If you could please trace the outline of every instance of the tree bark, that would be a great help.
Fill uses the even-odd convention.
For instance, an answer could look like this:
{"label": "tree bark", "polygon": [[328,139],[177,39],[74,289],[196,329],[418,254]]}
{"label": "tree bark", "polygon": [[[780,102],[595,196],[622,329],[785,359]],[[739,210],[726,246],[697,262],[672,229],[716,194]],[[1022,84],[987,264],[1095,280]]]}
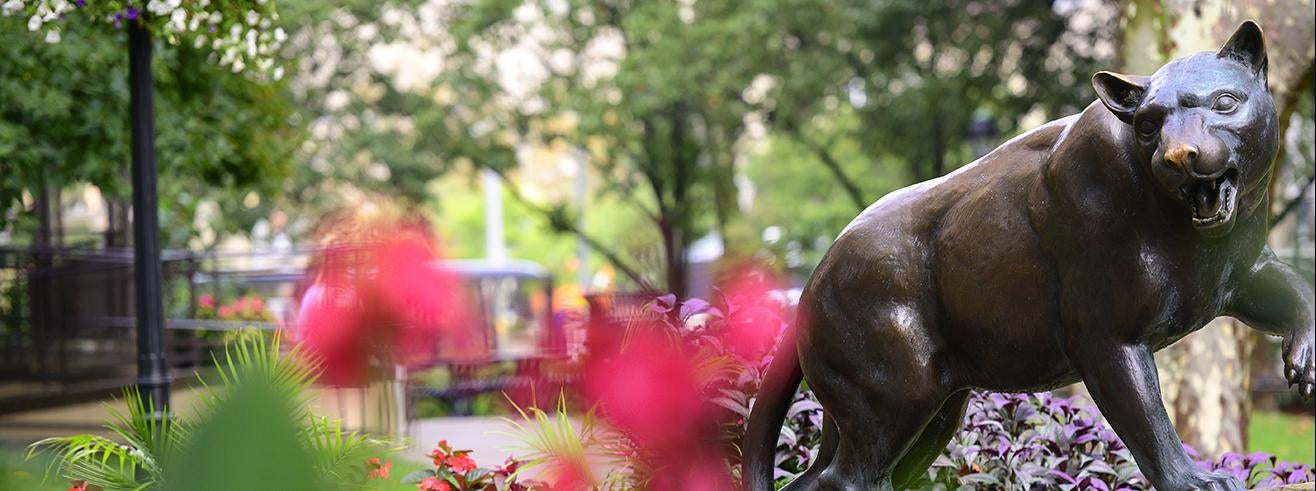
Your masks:
{"label": "tree bark", "polygon": [[[1218,49],[1243,20],[1255,19],[1265,31],[1269,62],[1269,83],[1282,122],[1286,121],[1313,63],[1313,0],[1190,1],[1160,2],[1133,0],[1125,3],[1126,23],[1121,56],[1125,72],[1147,75],[1170,59],[1200,51]],[[1221,318],[1156,355],[1164,400],[1181,438],[1205,457],[1215,457],[1225,452],[1246,450],[1247,424],[1251,412],[1249,355],[1254,344],[1248,327],[1235,319]]]}
{"label": "tree bark", "polygon": [[685,239],[682,235],[682,228],[673,224],[670,217],[665,216],[660,219],[659,226],[663,240],[664,251],[667,262],[667,292],[674,294],[678,298],[684,298],[687,290],[687,262],[685,256]]}
{"label": "tree bark", "polygon": [[1164,403],[1180,437],[1203,457],[1213,459],[1226,452],[1244,452],[1248,440],[1247,425],[1252,407],[1250,395],[1251,370],[1248,358],[1255,343],[1248,326],[1232,318],[1220,318],[1156,355]]}

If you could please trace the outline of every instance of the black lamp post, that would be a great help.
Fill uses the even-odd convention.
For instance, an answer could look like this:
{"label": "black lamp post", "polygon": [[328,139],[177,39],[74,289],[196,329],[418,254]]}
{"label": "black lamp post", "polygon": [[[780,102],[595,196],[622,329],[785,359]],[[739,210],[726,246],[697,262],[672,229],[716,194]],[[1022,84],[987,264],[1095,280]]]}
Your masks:
{"label": "black lamp post", "polygon": [[140,22],[129,22],[127,26],[128,36],[130,81],[132,180],[135,292],[138,373],[137,386],[155,410],[154,416],[157,420],[167,418],[170,380],[165,355],[165,340],[162,307],[162,279],[160,257],[153,112],[152,44],[150,31]]}

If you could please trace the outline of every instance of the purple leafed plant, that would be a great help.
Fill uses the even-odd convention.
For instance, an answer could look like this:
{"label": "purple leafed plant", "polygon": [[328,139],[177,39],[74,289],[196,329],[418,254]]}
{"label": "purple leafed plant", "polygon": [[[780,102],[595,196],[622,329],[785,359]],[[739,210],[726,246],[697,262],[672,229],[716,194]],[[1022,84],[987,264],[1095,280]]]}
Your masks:
{"label": "purple leafed plant", "polygon": [[[1138,469],[1129,450],[1101,418],[1097,409],[1078,398],[1059,398],[1048,393],[1034,394],[975,393],[966,410],[964,426],[929,470],[928,480],[915,488],[944,486],[951,489],[966,485],[979,489],[1145,490],[1151,488]],[[1313,481],[1312,467],[1302,464],[1280,462],[1273,456],[1259,452],[1245,456],[1231,452],[1214,461],[1198,460],[1197,465],[1206,470],[1233,475],[1253,489]],[[1197,451],[1185,446],[1196,460]]]}
{"label": "purple leafed plant", "polygon": [[1213,461],[1205,460],[1197,462],[1200,468],[1233,476],[1253,488],[1267,488],[1290,484],[1304,483],[1315,480],[1312,467],[1304,464],[1277,461],[1276,457],[1260,451],[1246,455],[1230,452]]}
{"label": "purple leafed plant", "polygon": [[1034,394],[975,393],[969,401],[962,430],[952,439],[943,455],[938,457],[929,470],[928,483],[953,488],[968,484],[977,489],[1115,489],[1136,490],[1149,488],[1127,449],[1111,429],[1104,424],[1095,410],[1073,398],[1059,398],[1048,393]]}

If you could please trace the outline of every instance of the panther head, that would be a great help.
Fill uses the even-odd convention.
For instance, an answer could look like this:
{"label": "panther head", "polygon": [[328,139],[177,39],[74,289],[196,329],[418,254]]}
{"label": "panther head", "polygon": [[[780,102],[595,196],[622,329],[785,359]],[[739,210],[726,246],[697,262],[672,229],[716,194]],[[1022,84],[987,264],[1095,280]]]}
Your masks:
{"label": "panther head", "polygon": [[1103,71],[1095,74],[1092,82],[1099,99],[1117,117],[1131,128],[1138,162],[1146,168],[1159,190],[1181,207],[1185,217],[1197,231],[1215,238],[1230,233],[1240,208],[1250,211],[1265,201],[1271,167],[1278,149],[1278,126],[1275,105],[1267,88],[1267,57],[1262,30],[1254,23],[1246,20],[1219,51],[1199,53],[1169,62],[1149,77],[1126,75]]}

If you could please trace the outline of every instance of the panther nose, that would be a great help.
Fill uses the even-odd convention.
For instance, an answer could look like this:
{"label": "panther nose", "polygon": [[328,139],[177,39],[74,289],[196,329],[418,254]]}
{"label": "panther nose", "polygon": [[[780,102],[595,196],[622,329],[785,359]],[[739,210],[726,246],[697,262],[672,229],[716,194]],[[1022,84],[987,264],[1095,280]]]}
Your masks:
{"label": "panther nose", "polygon": [[1191,171],[1199,152],[1196,146],[1188,144],[1180,144],[1169,149],[1165,152],[1164,157],[1166,165],[1173,167],[1177,167],[1182,171],[1187,172]]}

